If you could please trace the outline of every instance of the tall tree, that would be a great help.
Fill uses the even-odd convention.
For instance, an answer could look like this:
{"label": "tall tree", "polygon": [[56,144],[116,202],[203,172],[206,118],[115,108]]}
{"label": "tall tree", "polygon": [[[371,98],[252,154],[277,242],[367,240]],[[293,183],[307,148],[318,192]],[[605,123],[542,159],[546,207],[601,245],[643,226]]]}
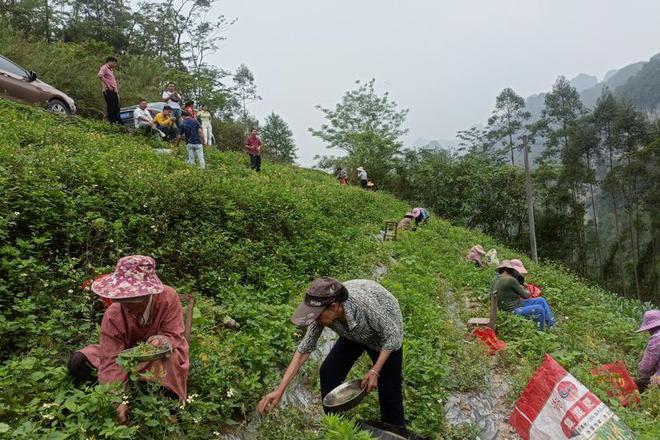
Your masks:
{"label": "tall tree", "polygon": [[525,110],[525,100],[520,96],[511,88],[506,88],[497,96],[495,108],[488,122],[490,129],[491,137],[497,142],[505,141],[510,152],[511,164],[515,166],[514,155],[515,146],[514,139],[514,135],[523,127],[523,123],[531,117],[531,114]]}
{"label": "tall tree", "polygon": [[[547,160],[555,160],[559,157],[564,156],[563,163],[566,164],[568,160],[565,156],[572,157],[575,153],[570,144],[572,131],[580,118],[585,112],[578,92],[565,77],[560,76],[556,81],[551,92],[545,96],[545,108],[542,113],[542,117],[545,122],[547,140],[544,155]],[[582,204],[581,181],[580,173],[571,173],[569,168],[564,168],[561,174],[562,181],[559,187],[570,192],[570,210],[576,232],[577,244],[576,267],[584,268],[585,253],[584,240],[584,208]]]}
{"label": "tall tree", "polygon": [[395,165],[394,161],[401,148],[400,137],[407,132],[404,125],[408,110],[399,110],[396,102],[391,100],[387,92],[380,96],[375,89],[375,79],[364,83],[356,81],[357,88],[346,93],[334,109],[316,106],[324,115],[327,121],[318,129],[309,129],[312,135],[323,140],[329,149],[339,149],[348,154],[352,166],[364,165],[370,174],[382,183]]}
{"label": "tall tree", "polygon": [[248,121],[248,114],[246,105],[248,101],[260,100],[261,98],[257,93],[257,89],[254,76],[246,64],[241,64],[234,75],[233,78],[235,92],[241,103],[242,109],[242,117],[243,121]]}
{"label": "tall tree", "polygon": [[296,156],[296,147],[293,138],[293,134],[287,123],[278,115],[273,112],[266,119],[263,127],[260,132],[265,151],[277,160],[284,163],[294,163]]}

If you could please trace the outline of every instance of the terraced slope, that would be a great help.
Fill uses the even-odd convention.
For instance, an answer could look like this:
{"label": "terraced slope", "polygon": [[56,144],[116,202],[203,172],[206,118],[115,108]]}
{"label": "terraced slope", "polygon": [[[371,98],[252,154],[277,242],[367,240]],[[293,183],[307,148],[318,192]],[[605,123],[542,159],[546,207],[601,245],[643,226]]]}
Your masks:
{"label": "terraced slope", "polygon": [[[510,348],[492,362],[480,345],[466,337],[462,323],[483,311],[493,272],[479,271],[464,261],[465,251],[474,243],[497,247],[503,257],[515,255],[487,237],[435,219],[425,228],[403,234],[397,242],[381,243],[374,238],[386,220],[398,218],[409,206],[386,194],[338,187],[332,178],[315,171],[266,163],[262,175],[249,171],[244,155],[209,151],[207,171],[185,166],[182,150],[172,155],[156,155],[152,144],[140,137],[128,136],[102,124],[76,119],[59,119],[34,109],[0,100],[0,352],[0,438],[217,438],[249,418],[258,399],[276,383],[279,369],[287,363],[299,334],[287,321],[307,282],[316,276],[330,274],[342,279],[368,277],[379,262],[390,267],[382,282],[400,299],[406,322],[405,389],[407,415],[412,431],[442,438],[473,438],[479,429],[473,426],[453,427],[445,421],[445,404],[453,394],[489,389],[492,371],[511,378],[513,390],[503,404],[511,405],[546,350],[590,386],[589,366],[622,358],[633,372],[645,340],[633,332],[642,313],[642,304],[617,299],[608,293],[586,286],[569,274],[550,265],[528,265],[563,321],[553,333],[537,333],[527,321],[502,316],[501,335]],[[190,400],[184,407],[136,389],[128,397],[133,415],[129,426],[115,426],[113,405],[125,398],[102,387],[80,391],[71,386],[63,366],[69,352],[95,339],[104,306],[80,285],[90,277],[110,270],[119,256],[138,252],[156,257],[160,277],[183,293],[194,292],[198,299],[191,345]],[[284,407],[264,420],[257,435],[262,438],[355,438],[350,418],[374,416],[376,397],[372,396],[344,421],[332,418],[320,421],[307,412]],[[625,410],[612,405],[631,427],[650,438],[657,438],[660,413],[657,403]],[[306,371],[310,388],[316,387],[316,370],[312,364]],[[229,316],[241,325],[233,331],[222,324]],[[178,423],[172,424],[169,415],[176,409]],[[602,399],[607,394],[593,386]]]}

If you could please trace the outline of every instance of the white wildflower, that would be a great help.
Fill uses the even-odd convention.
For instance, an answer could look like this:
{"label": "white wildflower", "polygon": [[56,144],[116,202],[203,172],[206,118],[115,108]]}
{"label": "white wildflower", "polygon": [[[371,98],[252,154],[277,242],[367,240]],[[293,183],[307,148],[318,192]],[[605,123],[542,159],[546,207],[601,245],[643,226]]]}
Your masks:
{"label": "white wildflower", "polygon": [[194,423],[199,424],[201,421],[201,417],[193,417],[193,419]]}
{"label": "white wildflower", "polygon": [[54,415],[50,414],[46,414],[42,415],[43,418],[47,420],[52,420],[54,419]]}
{"label": "white wildflower", "polygon": [[235,390],[232,388],[230,388],[227,392],[227,397],[231,398],[232,397],[235,395]]}
{"label": "white wildflower", "polygon": [[68,293],[71,294],[74,292],[73,289],[68,289]]}
{"label": "white wildflower", "polygon": [[221,436],[220,432],[216,431],[214,431],[213,434],[214,436],[219,437]]}
{"label": "white wildflower", "polygon": [[20,212],[18,211],[14,211],[13,214],[15,214],[13,215],[17,217],[20,216]]}
{"label": "white wildflower", "polygon": [[114,240],[113,239],[109,239],[109,243],[114,243]]}

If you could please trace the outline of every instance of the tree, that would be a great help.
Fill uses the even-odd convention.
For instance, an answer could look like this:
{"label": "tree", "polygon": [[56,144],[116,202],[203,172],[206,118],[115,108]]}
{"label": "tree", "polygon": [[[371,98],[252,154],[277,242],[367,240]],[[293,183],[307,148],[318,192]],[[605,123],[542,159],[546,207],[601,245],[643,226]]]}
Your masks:
{"label": "tree", "polygon": [[520,96],[511,88],[506,88],[496,97],[496,106],[488,122],[490,129],[491,136],[497,143],[504,139],[508,142],[507,146],[510,152],[511,158],[511,164],[515,166],[514,155],[515,146],[513,137],[523,127],[523,123],[531,117],[531,114],[525,110],[525,100]]}
{"label": "tree", "polygon": [[[399,110],[397,103],[391,100],[387,92],[380,96],[375,91],[375,78],[365,83],[356,80],[357,88],[344,94],[340,102],[332,109],[316,106],[324,115],[327,121],[318,129],[309,129],[312,135],[325,141],[329,149],[337,148],[348,154],[349,168],[364,166],[375,179],[384,184],[388,175],[395,168],[395,158],[399,153],[401,146],[399,138],[408,131],[403,127],[408,111],[407,109]],[[319,164],[322,168],[329,158]]]}
{"label": "tree", "polygon": [[293,138],[293,134],[287,123],[278,115],[273,112],[267,116],[263,127],[261,130],[261,137],[266,152],[277,160],[284,163],[294,163],[296,156],[296,147]]}
{"label": "tree", "polygon": [[247,65],[241,63],[233,77],[234,87],[235,92],[242,105],[242,119],[247,122],[248,116],[246,105],[247,101],[260,100],[262,99],[257,93],[254,75],[250,70]]}

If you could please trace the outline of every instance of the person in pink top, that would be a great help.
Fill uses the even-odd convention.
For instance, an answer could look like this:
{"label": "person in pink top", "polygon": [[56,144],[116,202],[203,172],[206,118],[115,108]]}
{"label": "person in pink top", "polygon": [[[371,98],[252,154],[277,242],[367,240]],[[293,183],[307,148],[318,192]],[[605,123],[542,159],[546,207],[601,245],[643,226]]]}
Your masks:
{"label": "person in pink top", "polygon": [[103,93],[107,108],[107,118],[110,123],[120,124],[120,118],[119,89],[114,73],[117,63],[117,59],[114,57],[108,57],[105,62],[100,68],[98,74],[102,84],[103,89]]}
{"label": "person in pink top", "polygon": [[262,142],[257,135],[257,128],[252,128],[250,133],[246,139],[245,146],[250,158],[250,164],[251,168],[260,173],[261,161],[261,146]]}
{"label": "person in pink top", "polygon": [[[133,347],[142,342],[169,349],[169,354],[165,358],[138,364],[138,372],[151,374],[141,374],[139,380],[156,380],[163,388],[163,395],[183,401],[187,398],[187,382],[189,367],[189,347],[185,335],[182,307],[176,290],[162,283],[155,272],[155,260],[149,256],[134,255],[124,257],[119,260],[113,273],[100,277],[94,281],[91,288],[100,298],[109,299],[113,302],[106,310],[101,324],[100,343],[90,345],[72,354],[69,360],[68,369],[76,385],[86,383],[122,383],[128,387],[128,373],[117,362],[118,353]],[[123,424],[127,423],[129,410],[127,401],[117,406],[117,420]]]}

